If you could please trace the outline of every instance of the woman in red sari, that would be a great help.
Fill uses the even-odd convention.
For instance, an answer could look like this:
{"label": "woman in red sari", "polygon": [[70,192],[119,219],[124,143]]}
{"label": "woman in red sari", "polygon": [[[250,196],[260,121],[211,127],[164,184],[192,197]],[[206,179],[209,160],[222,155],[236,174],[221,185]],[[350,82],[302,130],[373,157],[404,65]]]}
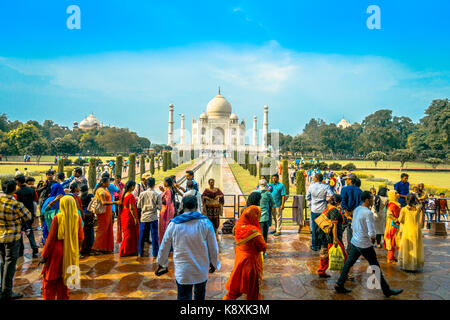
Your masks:
{"label": "woman in red sari", "polygon": [[120,204],[120,201],[112,201],[111,194],[107,188],[110,183],[109,177],[105,177],[100,180],[100,182],[98,186],[94,193],[96,198],[100,200],[100,201],[106,208],[105,213],[97,215],[97,228],[95,237],[95,241],[92,248],[95,252],[99,253],[113,253],[114,249],[114,236],[113,231],[112,208],[112,204]]}
{"label": "woman in red sari", "polygon": [[164,179],[164,188],[160,186],[160,190],[164,193],[161,196],[162,204],[162,208],[159,215],[159,223],[158,227],[159,235],[159,245],[161,245],[166,229],[171,219],[174,218],[175,211],[174,204],[174,199],[175,195],[172,190],[173,182],[169,176]]}
{"label": "woman in red sari", "polygon": [[267,246],[263,238],[260,228],[259,220],[261,215],[261,210],[258,206],[262,195],[258,192],[254,192],[248,197],[247,206],[243,212],[234,229],[236,245],[235,252],[235,264],[232,273],[225,286],[228,291],[222,300],[235,300],[245,293],[247,300],[260,300],[259,290],[262,279],[263,267],[263,263],[262,252],[266,251]]}
{"label": "woman in red sari", "polygon": [[[68,285],[79,283],[79,250],[81,243],[84,239],[83,229],[80,216],[79,215],[75,199],[71,196],[63,196],[60,201],[60,212],[53,218],[49,234],[45,244],[40,262],[45,264],[42,272],[43,278],[43,284],[42,291],[44,300],[69,300],[69,290]],[[67,283],[68,280],[73,283]]]}
{"label": "woman in red sari", "polygon": [[387,263],[393,264],[397,264],[397,260],[395,256],[395,252],[399,245],[400,239],[400,223],[398,219],[400,215],[401,207],[397,200],[400,196],[398,192],[394,190],[388,192],[389,202],[387,207],[386,220],[386,224],[384,242],[384,247],[388,250],[387,257]]}
{"label": "woman in red sari", "polygon": [[217,236],[217,234],[220,223],[220,216],[223,215],[224,195],[220,189],[215,187],[215,180],[211,178],[208,180],[209,188],[205,189],[202,195],[202,199],[203,205],[202,204],[203,211],[202,213],[209,218],[213,225]]}
{"label": "woman in red sari", "polygon": [[136,184],[134,181],[131,180],[126,183],[122,197],[122,203],[120,213],[119,211],[120,226],[123,236],[123,238],[119,253],[119,256],[122,257],[134,255],[137,255],[138,251],[139,235],[139,220],[137,212],[136,204],[136,200],[133,194]]}

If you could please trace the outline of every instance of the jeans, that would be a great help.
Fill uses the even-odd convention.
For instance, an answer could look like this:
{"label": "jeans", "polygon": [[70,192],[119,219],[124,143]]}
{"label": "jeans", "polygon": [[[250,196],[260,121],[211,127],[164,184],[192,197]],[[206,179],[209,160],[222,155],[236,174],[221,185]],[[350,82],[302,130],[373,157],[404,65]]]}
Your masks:
{"label": "jeans", "polygon": [[158,255],[159,247],[158,224],[158,220],[153,220],[155,221],[147,222],[141,222],[140,225],[139,248],[139,255],[143,256],[144,250],[144,245],[146,240],[149,239],[149,235],[151,232],[152,246],[152,253],[153,257],[157,257]]}
{"label": "jeans", "polygon": [[5,298],[11,297],[12,293],[13,284],[13,280],[16,269],[16,263],[19,256],[20,240],[16,240],[8,243],[0,243],[0,267],[1,289],[2,297]]}
{"label": "jeans", "polygon": [[269,228],[268,221],[263,221],[265,222],[259,222],[263,237],[265,242],[267,243],[267,239]]}
{"label": "jeans", "polygon": [[311,220],[310,226],[311,224],[312,239],[312,243],[311,247],[315,250],[319,250],[320,248],[320,247],[316,238],[316,230],[318,226],[317,225],[315,222],[315,219],[320,216],[321,213],[317,213],[311,212]]}
{"label": "jeans", "polygon": [[85,253],[89,253],[90,252],[95,240],[95,236],[94,227],[93,225],[85,225],[84,230],[85,236],[84,243],[85,241],[84,249]]}
{"label": "jeans", "polygon": [[178,294],[177,300],[192,300],[192,289],[194,289],[194,300],[205,300],[206,290],[206,285],[207,281],[204,282],[196,284],[188,284],[184,285],[177,282]]}
{"label": "jeans", "polygon": [[384,294],[390,293],[390,288],[383,275],[380,267],[378,262],[375,250],[373,246],[366,248],[360,248],[353,245],[351,247],[351,251],[349,252],[347,261],[345,263],[338,280],[336,283],[336,286],[343,287],[346,280],[349,272],[351,268],[356,262],[361,255],[367,260],[370,266],[377,266],[380,271],[380,277],[379,281],[381,285],[381,288]]}
{"label": "jeans", "polygon": [[344,231],[346,231],[347,235],[347,244],[346,251],[349,252],[350,252],[352,246],[351,242],[353,233],[351,223],[347,223],[342,227],[344,227]]}
{"label": "jeans", "polygon": [[[24,223],[23,232],[25,228],[30,230],[28,234],[27,235],[28,241],[29,239],[30,246],[32,249],[34,254],[35,253],[37,252],[39,248],[35,241],[34,232],[32,226],[33,222],[32,221],[28,221]],[[23,237],[21,237],[20,242],[19,256],[23,255],[24,249]]]}

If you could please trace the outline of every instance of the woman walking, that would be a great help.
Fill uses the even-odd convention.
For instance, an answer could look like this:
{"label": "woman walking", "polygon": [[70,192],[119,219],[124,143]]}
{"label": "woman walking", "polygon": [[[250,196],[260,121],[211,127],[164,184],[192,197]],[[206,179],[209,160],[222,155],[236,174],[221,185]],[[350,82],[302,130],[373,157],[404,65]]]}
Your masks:
{"label": "woman walking", "polygon": [[267,247],[262,235],[259,223],[261,212],[259,204],[262,195],[258,192],[252,192],[249,197],[247,202],[247,206],[238,221],[234,229],[236,245],[235,250],[235,263],[232,273],[225,286],[228,291],[222,300],[235,300],[245,293],[247,300],[259,300],[260,296],[259,292],[262,279],[263,267],[263,260],[262,253],[265,252]]}
{"label": "woman walking", "polygon": [[80,245],[84,238],[83,228],[76,204],[75,199],[70,196],[63,196],[60,201],[60,211],[53,219],[48,237],[42,253],[42,257],[40,262],[45,264],[42,272],[43,278],[43,282],[42,291],[44,300],[69,300],[69,292],[68,285],[75,284],[71,282],[79,280],[79,275],[76,271],[79,266],[79,251]]}
{"label": "woman walking", "polygon": [[387,196],[387,188],[383,187],[380,187],[378,193],[379,194],[374,195],[374,204],[371,209],[374,217],[374,221],[376,232],[376,242],[377,240],[376,248],[380,249],[382,248],[381,241],[384,235],[386,224],[386,208],[389,200]]}
{"label": "woman walking", "polygon": [[174,199],[175,195],[172,190],[173,182],[169,176],[164,179],[164,188],[160,186],[160,190],[164,193],[161,195],[162,207],[159,217],[158,232],[159,230],[159,245],[161,245],[162,240],[164,236],[167,226],[172,218],[174,218],[175,211],[174,206]]}
{"label": "woman walking", "polygon": [[133,192],[137,183],[131,180],[126,183],[122,197],[122,203],[120,213],[119,211],[120,226],[123,236],[123,238],[120,249],[119,254],[120,257],[130,256],[133,255],[137,255],[138,251],[139,237],[139,220],[136,205],[136,200]]}
{"label": "woman walking", "polygon": [[400,197],[399,193],[395,190],[392,190],[388,192],[389,203],[387,208],[386,223],[384,241],[384,247],[388,250],[387,257],[387,263],[397,264],[397,260],[395,256],[395,252],[399,245],[400,235],[400,224],[398,220],[400,213],[401,207],[399,202],[397,201]]}
{"label": "woman walking", "polygon": [[211,178],[208,180],[209,188],[205,189],[202,195],[203,206],[203,214],[207,216],[213,225],[217,236],[218,229],[220,224],[220,216],[223,215],[224,196],[221,190],[215,187],[215,180]]}
{"label": "woman walking", "polygon": [[422,270],[424,266],[424,253],[422,232],[421,230],[424,225],[424,217],[423,210],[418,209],[415,204],[416,199],[414,195],[411,194],[406,197],[406,206],[401,209],[399,221],[402,225],[402,231],[400,243],[400,247],[398,257],[398,266],[405,271],[411,271],[413,272]]}
{"label": "woman walking", "polygon": [[342,243],[343,229],[344,217],[343,213],[339,209],[340,205],[342,201],[342,197],[338,194],[335,194],[330,198],[328,208],[321,214],[325,214],[329,220],[333,223],[333,226],[329,233],[325,233],[321,228],[316,228],[316,237],[321,248],[320,251],[320,263],[318,271],[319,277],[324,278],[328,278],[331,276],[325,273],[329,266],[329,258],[328,251],[334,244],[335,246],[339,245],[344,255],[345,260],[347,260],[347,253],[343,244]]}
{"label": "woman walking", "polygon": [[95,197],[100,201],[103,206],[105,206],[105,212],[101,214],[97,214],[97,229],[95,237],[95,241],[93,245],[92,250],[102,253],[112,253],[114,250],[114,242],[112,208],[112,204],[120,204],[120,201],[112,201],[111,193],[107,189],[110,183],[109,177],[103,177],[97,187],[94,193]]}

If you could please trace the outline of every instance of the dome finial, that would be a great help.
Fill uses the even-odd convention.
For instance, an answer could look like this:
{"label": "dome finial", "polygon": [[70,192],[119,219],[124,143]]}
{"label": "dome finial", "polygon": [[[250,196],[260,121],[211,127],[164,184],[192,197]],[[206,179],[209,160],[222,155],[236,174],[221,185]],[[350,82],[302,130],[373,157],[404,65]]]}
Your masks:
{"label": "dome finial", "polygon": [[220,95],[221,94],[220,89],[220,85],[218,88],[218,94]]}

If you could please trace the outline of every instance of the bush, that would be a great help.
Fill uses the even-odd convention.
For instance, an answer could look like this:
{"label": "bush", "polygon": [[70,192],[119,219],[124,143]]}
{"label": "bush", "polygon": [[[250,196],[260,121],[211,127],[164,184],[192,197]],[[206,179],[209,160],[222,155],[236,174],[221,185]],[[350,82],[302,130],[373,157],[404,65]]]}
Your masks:
{"label": "bush", "polygon": [[68,166],[72,164],[72,160],[67,158],[63,158],[61,159],[63,162],[64,166]]}
{"label": "bush", "polygon": [[115,174],[120,174],[118,175],[122,176],[123,164],[123,157],[120,155],[116,157],[115,170]]}
{"label": "bush", "polygon": [[145,173],[145,155],[141,155],[140,158],[140,174],[142,180],[142,177]]}
{"label": "bush", "polygon": [[135,181],[136,177],[136,155],[133,153],[129,155],[129,164],[128,177],[129,182],[130,180]]}
{"label": "bush", "polygon": [[329,169],[334,171],[338,171],[342,169],[342,165],[338,163],[331,163],[328,167]]}
{"label": "bush", "polygon": [[96,183],[96,159],[92,158],[89,161],[88,181],[89,187],[92,191],[95,187]]}
{"label": "bush", "polygon": [[74,160],[73,163],[73,164],[78,166],[82,166],[88,163],[88,161],[84,159],[78,158]]}
{"label": "bush", "polygon": [[322,171],[324,171],[328,169],[328,164],[324,162],[320,162],[315,166],[318,168]]}
{"label": "bush", "polygon": [[150,158],[150,172],[152,176],[154,175],[155,171],[155,169],[154,154],[152,154]]}
{"label": "bush", "polygon": [[290,185],[289,180],[288,163],[288,161],[287,160],[283,160],[282,163],[282,182],[284,185],[286,190],[286,194],[288,195],[290,194],[289,189]]}
{"label": "bush", "polygon": [[305,170],[309,170],[315,167],[314,166],[313,164],[309,162],[305,162],[301,167],[303,167],[301,168]]}
{"label": "bush", "polygon": [[349,163],[347,164],[342,167],[343,169],[348,171],[352,171],[356,170],[356,166],[352,163]]}
{"label": "bush", "polygon": [[63,173],[64,171],[64,159],[59,159],[58,162],[58,168],[57,173]]}

